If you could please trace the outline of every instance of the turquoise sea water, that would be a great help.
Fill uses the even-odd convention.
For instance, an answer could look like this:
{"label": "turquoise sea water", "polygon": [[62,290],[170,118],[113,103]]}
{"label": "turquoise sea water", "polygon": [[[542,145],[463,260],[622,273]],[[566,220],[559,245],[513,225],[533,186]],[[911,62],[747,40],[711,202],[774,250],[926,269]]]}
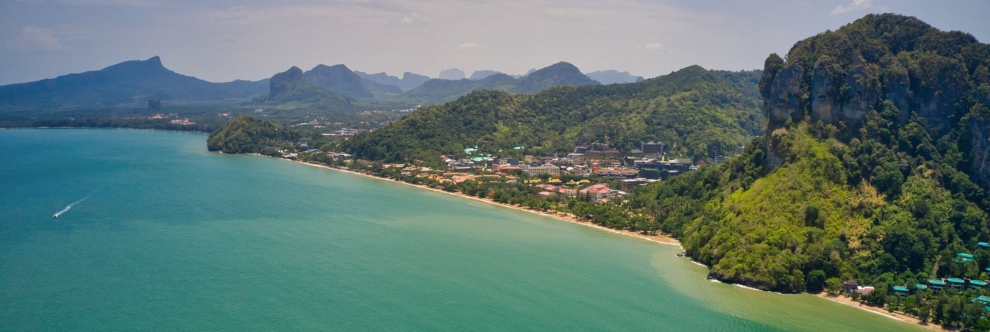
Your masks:
{"label": "turquoise sea water", "polygon": [[[0,331],[61,330],[68,331],[151,330],[459,330],[884,331],[921,330],[906,323],[806,295],[778,295],[705,281],[706,269],[674,255],[679,249],[492,205],[384,181],[255,156],[230,156],[207,153],[204,135],[128,130],[0,130]],[[57,219],[51,215],[80,200]]]}

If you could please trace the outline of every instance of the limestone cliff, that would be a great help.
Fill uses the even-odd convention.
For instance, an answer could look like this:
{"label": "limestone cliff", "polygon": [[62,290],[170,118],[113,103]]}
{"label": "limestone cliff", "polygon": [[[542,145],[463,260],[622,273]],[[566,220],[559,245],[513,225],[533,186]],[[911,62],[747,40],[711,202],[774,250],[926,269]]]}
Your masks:
{"label": "limestone cliff", "polygon": [[[921,124],[933,142],[938,142],[941,154],[950,153],[947,142],[955,143],[963,154],[962,160],[955,166],[965,171],[984,188],[990,187],[990,123],[987,109],[990,105],[990,80],[987,73],[990,66],[990,45],[980,43],[970,34],[940,31],[914,18],[890,14],[869,15],[834,32],[829,31],[796,43],[788,53],[786,61],[775,54],[767,58],[760,86],[767,121],[768,151],[767,166],[777,168],[785,161],[773,139],[775,131],[779,136],[791,124],[806,121],[812,124],[833,125],[838,131],[838,138],[846,140],[878,127],[865,125],[870,122],[889,120],[894,124],[888,130],[896,130],[913,121]],[[886,133],[875,133],[882,139]]]}

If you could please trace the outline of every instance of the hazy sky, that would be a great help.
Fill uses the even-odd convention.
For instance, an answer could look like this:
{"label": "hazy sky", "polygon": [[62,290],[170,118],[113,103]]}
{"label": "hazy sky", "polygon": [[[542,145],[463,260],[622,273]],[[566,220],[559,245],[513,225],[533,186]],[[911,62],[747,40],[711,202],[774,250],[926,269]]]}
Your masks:
{"label": "hazy sky", "polygon": [[968,31],[983,43],[990,39],[990,0],[921,1],[875,0],[773,0],[759,1],[627,0],[605,1],[571,0],[430,0],[304,0],[270,1],[186,0],[0,0],[0,84],[30,81],[109,66],[114,63],[160,55],[165,66],[180,73],[212,81],[265,78],[295,65],[307,70],[320,63],[330,65],[342,63],[354,70],[400,75],[405,70],[436,77],[442,69],[457,67],[469,73],[486,68],[514,74],[568,60],[585,72],[612,68],[651,78],[695,63],[709,69],[757,69],[770,52],[785,53],[796,41],[826,30],[834,30],[870,12],[890,12],[915,16],[940,29]]}

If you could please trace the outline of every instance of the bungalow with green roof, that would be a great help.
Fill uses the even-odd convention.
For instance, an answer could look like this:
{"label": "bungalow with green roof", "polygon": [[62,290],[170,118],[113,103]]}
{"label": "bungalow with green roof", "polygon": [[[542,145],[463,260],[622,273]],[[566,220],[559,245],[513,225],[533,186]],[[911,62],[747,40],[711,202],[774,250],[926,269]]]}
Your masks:
{"label": "bungalow with green roof", "polygon": [[954,288],[961,289],[965,288],[965,280],[958,278],[946,278],[945,280],[950,286]]}
{"label": "bungalow with green roof", "polygon": [[927,289],[928,288],[926,285],[922,284],[916,284],[914,287],[916,291],[923,291]]}
{"label": "bungalow with green roof", "polygon": [[904,296],[908,295],[909,291],[907,287],[901,286],[893,286],[892,288],[896,295]]}
{"label": "bungalow with green roof", "polygon": [[969,280],[969,285],[973,287],[980,288],[984,288],[987,286],[987,282],[982,280]]}
{"label": "bungalow with green roof", "polygon": [[957,253],[957,257],[954,261],[954,262],[964,264],[962,263],[967,263],[972,262],[975,257],[975,256],[970,254],[964,253]]}
{"label": "bungalow with green roof", "polygon": [[982,304],[986,305],[990,305],[990,297],[984,296],[985,295],[981,295],[974,299],[970,301],[974,303],[976,302],[980,302]]}
{"label": "bungalow with green roof", "polygon": [[938,279],[933,279],[928,281],[928,283],[931,289],[935,292],[937,292],[943,289],[946,285],[947,284],[943,281]]}
{"label": "bungalow with green roof", "polygon": [[977,243],[978,247],[985,249],[990,249],[990,243],[984,242],[979,242]]}

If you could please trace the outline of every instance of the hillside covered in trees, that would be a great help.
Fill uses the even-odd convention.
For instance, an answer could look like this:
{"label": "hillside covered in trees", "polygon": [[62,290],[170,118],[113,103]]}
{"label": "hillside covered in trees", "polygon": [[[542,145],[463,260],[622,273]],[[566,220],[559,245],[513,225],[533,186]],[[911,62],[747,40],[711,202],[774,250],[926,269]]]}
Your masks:
{"label": "hillside covered in trees", "polygon": [[272,155],[276,152],[271,146],[277,146],[285,141],[297,138],[297,134],[286,130],[273,122],[260,120],[246,114],[233,119],[224,126],[210,133],[207,143],[208,150],[231,154],[244,153],[258,153]]}
{"label": "hillside covered in trees", "polygon": [[[652,186],[635,200],[638,208],[659,212],[660,229],[679,237],[690,256],[712,267],[711,274],[716,278],[784,292],[820,291],[826,279],[851,280],[877,287],[867,301],[883,305],[891,286],[926,284],[928,279],[948,277],[987,280],[990,252],[976,244],[990,240],[986,155],[990,94],[990,47],[961,32],[941,32],[914,18],[887,14],[867,16],[834,32],[827,32],[797,43],[784,60],[774,54],[767,59],[760,87],[768,123],[765,135],[751,144],[741,157]],[[972,291],[913,297],[894,308],[944,324],[973,327],[982,322],[983,305],[969,300],[979,295]],[[957,259],[958,252],[977,256],[971,261]]]}
{"label": "hillside covered in trees", "polygon": [[620,149],[630,150],[643,140],[667,141],[673,154],[698,160],[734,150],[761,133],[764,120],[759,110],[758,79],[761,72],[735,72],[709,71],[695,65],[667,75],[633,84],[557,87],[532,95],[511,95],[505,92],[487,91],[476,92],[447,104],[425,108],[373,133],[361,134],[346,142],[344,148],[359,158],[389,161],[403,161],[415,159],[437,161],[439,154],[462,154],[464,148],[477,146],[484,152],[521,146],[547,152],[569,152],[577,142],[607,141]]}

